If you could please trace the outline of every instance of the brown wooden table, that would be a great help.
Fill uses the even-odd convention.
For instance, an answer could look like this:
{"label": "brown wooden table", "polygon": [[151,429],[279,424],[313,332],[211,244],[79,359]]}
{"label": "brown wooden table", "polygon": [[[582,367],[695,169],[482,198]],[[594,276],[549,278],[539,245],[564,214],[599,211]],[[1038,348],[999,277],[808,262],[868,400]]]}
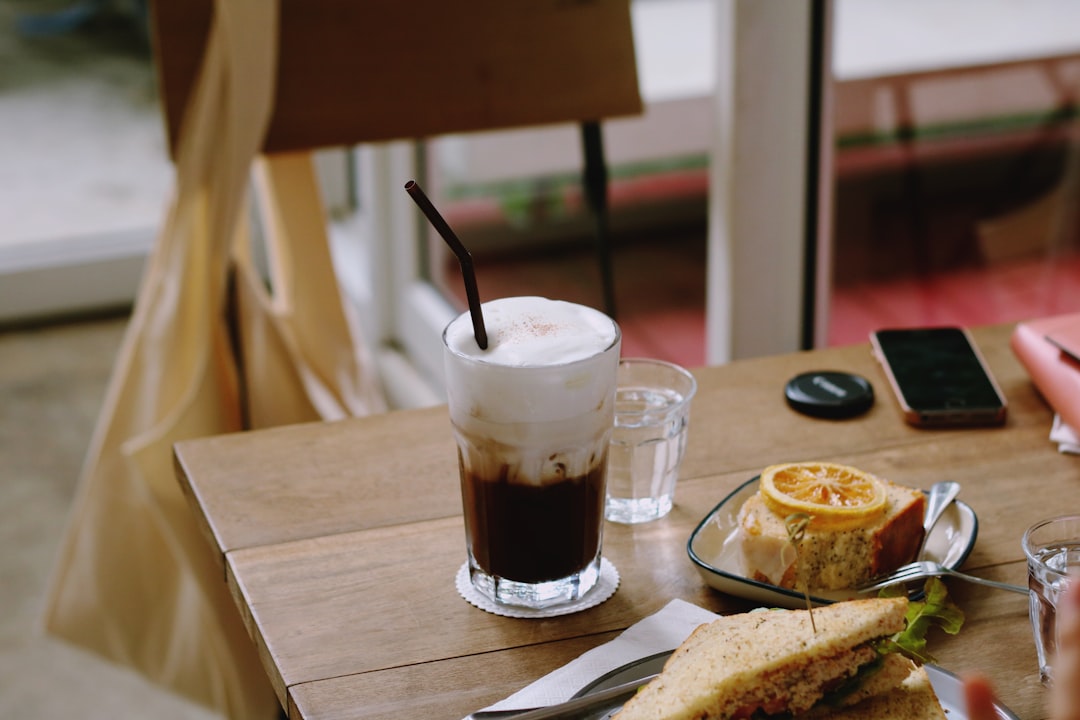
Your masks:
{"label": "brown wooden table", "polygon": [[[687,557],[685,544],[694,526],[730,491],[771,463],[817,459],[850,464],[917,488],[948,478],[963,483],[961,497],[978,513],[978,541],[964,568],[977,575],[1018,584],[1027,583],[1019,537],[1036,519],[1080,508],[1080,458],[1060,454],[1048,438],[1052,414],[1007,346],[1011,325],[976,329],[975,336],[1011,405],[1005,428],[919,431],[904,424],[867,344],[757,359],[694,370],[700,386],[693,403],[689,445],[671,514],[659,521],[635,526],[607,524],[603,553],[620,569],[621,585],[613,597],[592,610],[547,620],[501,618],[470,606],[454,589],[454,576],[465,557],[456,457],[445,406],[331,423],[303,425],[182,442],[175,447],[178,474],[242,613],[277,693],[292,719],[461,717],[512,693],[680,597],[721,614],[746,610],[751,604],[707,587]],[[994,678],[1003,701],[1023,719],[1046,717],[1024,597],[949,580],[950,592],[968,616],[964,630],[955,638],[939,634],[930,640],[940,665],[955,672],[979,670]],[[866,415],[846,421],[818,420],[788,409],[781,388],[791,376],[814,368],[860,372],[874,384],[878,401]]]}

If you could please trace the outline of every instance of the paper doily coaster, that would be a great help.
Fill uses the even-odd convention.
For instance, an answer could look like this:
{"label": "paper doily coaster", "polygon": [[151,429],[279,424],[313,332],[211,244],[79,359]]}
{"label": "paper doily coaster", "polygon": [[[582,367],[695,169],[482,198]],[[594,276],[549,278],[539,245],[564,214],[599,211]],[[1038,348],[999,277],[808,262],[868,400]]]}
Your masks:
{"label": "paper doily coaster", "polygon": [[618,587],[620,580],[619,572],[610,561],[602,557],[599,576],[596,584],[582,597],[575,601],[543,609],[498,605],[475,589],[470,580],[468,562],[464,563],[457,572],[455,582],[457,589],[464,599],[478,608],[497,615],[516,618],[545,618],[575,613],[598,605],[612,596]]}

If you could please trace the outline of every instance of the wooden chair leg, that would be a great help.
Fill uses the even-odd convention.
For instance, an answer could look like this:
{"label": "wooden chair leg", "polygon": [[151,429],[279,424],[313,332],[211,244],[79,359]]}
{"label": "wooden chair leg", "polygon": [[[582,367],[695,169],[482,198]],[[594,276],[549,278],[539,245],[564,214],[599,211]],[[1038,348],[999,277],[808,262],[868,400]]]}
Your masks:
{"label": "wooden chair leg", "polygon": [[600,269],[604,311],[612,318],[616,318],[616,308],[614,286],[613,256],[608,224],[608,177],[603,146],[600,121],[588,121],[581,124],[584,164],[583,184],[586,201],[594,220],[595,228],[595,239]]}

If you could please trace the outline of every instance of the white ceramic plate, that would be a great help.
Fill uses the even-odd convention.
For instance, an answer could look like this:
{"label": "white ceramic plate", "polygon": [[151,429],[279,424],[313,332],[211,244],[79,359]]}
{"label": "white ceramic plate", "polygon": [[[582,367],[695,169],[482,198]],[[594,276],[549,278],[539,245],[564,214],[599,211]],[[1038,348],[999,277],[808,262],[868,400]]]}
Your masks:
{"label": "white ceramic plate", "polygon": [[[924,666],[937,696],[949,720],[967,720],[966,706],[964,702],[962,682],[953,674],[937,666],[928,664]],[[655,655],[629,663],[606,674],[581,690],[575,697],[594,692],[649,676],[660,671],[670,652]],[[995,702],[998,717],[1004,720],[1019,720],[1016,715],[1005,706]],[[622,706],[620,704],[597,710],[596,718],[606,718]]]}
{"label": "white ceramic plate", "polygon": [[[799,592],[756,581],[746,576],[735,534],[738,512],[745,500],[757,491],[759,477],[754,477],[727,496],[701,521],[690,537],[687,547],[688,554],[707,584],[717,590],[767,605],[791,608],[805,607],[805,597]],[[966,559],[976,540],[978,524],[974,511],[965,502],[957,501],[948,507],[931,532],[922,558],[934,560],[956,570]],[[815,604],[826,604],[861,596],[852,590],[819,591],[811,597]]]}

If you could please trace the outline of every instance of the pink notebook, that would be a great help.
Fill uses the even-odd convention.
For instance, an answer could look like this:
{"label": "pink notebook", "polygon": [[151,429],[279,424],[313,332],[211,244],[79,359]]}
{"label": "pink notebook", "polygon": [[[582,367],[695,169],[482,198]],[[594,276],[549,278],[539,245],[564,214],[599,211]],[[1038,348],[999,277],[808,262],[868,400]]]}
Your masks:
{"label": "pink notebook", "polygon": [[1068,425],[1080,431],[1080,312],[1022,322],[1017,325],[1011,337],[1011,348],[1029,373],[1034,384],[1046,400]]}

